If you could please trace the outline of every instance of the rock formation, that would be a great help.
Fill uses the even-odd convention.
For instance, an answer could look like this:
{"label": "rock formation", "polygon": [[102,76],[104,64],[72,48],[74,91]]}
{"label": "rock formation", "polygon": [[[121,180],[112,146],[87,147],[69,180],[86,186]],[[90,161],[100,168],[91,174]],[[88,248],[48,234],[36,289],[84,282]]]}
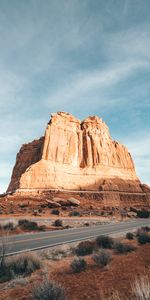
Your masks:
{"label": "rock formation", "polygon": [[133,193],[143,193],[142,186],[136,175],[134,165],[131,156],[126,147],[111,139],[108,128],[104,122],[100,118],[93,116],[88,118],[81,122],[70,114],[63,112],[52,114],[51,119],[46,128],[45,136],[28,144],[23,145],[17,155],[16,161],[8,191],[25,191],[55,189],[82,190],[91,190],[124,192]]}

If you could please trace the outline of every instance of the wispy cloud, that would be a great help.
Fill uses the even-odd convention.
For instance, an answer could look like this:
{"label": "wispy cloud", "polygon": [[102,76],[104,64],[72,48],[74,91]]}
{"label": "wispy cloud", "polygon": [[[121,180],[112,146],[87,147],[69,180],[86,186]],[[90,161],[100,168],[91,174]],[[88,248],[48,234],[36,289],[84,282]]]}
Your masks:
{"label": "wispy cloud", "polygon": [[[129,144],[133,150],[138,170],[145,164],[141,161],[147,156],[149,161],[149,156],[141,153],[140,157],[136,152],[139,148],[138,141],[138,133],[140,129],[148,131],[150,124],[148,116],[150,90],[149,86],[150,74],[150,29],[149,12],[150,6],[149,1],[135,1],[123,0],[117,1],[117,11],[115,1],[82,1],[78,0],[72,1],[46,0],[42,2],[38,0],[20,1],[14,0],[13,4],[6,1],[0,2],[0,110],[1,114],[0,121],[0,165],[2,172],[8,169],[15,160],[16,153],[19,149],[19,145],[43,134],[45,126],[51,111],[67,110],[81,118],[92,113],[101,116],[110,124],[113,135],[126,143],[124,132],[128,138],[132,130],[137,132],[134,145]],[[148,175],[146,165],[140,174],[142,178],[147,181]],[[7,180],[1,177],[0,186],[4,185]]]}
{"label": "wispy cloud", "polygon": [[[112,86],[123,80],[127,78],[130,79],[130,76],[144,68],[144,69],[148,69],[150,65],[150,62],[148,63],[144,61],[133,61],[126,61],[128,62],[117,63],[105,68],[104,70],[93,70],[86,72],[81,72],[73,77],[67,84],[63,83],[63,87],[61,87],[56,91],[49,95],[49,99],[47,101],[48,106],[52,101],[56,106],[59,102],[63,101],[68,103],[74,100],[79,101],[82,96],[86,94],[88,98],[89,93],[93,92],[95,95],[95,91],[98,89],[102,90]],[[107,103],[104,103],[103,99],[98,99],[101,101],[101,105],[107,105]],[[115,104],[115,101],[112,103]],[[110,101],[111,103],[111,98]]]}
{"label": "wispy cloud", "polygon": [[150,150],[149,152],[150,146],[149,131],[145,131],[141,132],[139,129],[138,133],[130,134],[132,135],[125,138],[124,139],[125,143],[127,146],[134,160],[137,173],[140,179],[141,177],[142,181],[148,184],[150,184],[150,171],[149,173],[150,167]]}

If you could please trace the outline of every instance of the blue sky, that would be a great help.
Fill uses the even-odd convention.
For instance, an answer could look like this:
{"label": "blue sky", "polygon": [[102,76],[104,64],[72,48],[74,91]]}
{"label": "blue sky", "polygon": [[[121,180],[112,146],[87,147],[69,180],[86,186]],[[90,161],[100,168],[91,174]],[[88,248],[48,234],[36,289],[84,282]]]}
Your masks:
{"label": "blue sky", "polygon": [[112,137],[126,145],[134,158],[137,173],[143,182],[150,184],[149,172],[150,168],[150,43],[150,0],[144,0],[47,0],[0,0],[0,192],[5,191],[9,182],[16,155],[22,143],[26,143],[43,135],[46,125],[49,120],[51,112],[62,111],[67,111],[82,119],[90,115],[99,115],[109,126]]}

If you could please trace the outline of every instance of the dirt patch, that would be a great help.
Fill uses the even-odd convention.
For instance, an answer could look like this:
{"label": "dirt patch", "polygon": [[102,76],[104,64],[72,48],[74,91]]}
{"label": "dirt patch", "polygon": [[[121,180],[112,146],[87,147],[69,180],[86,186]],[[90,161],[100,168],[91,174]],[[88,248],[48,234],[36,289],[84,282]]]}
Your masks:
{"label": "dirt patch", "polygon": [[[72,273],[70,267],[70,263],[74,257],[61,258],[59,261],[45,260],[43,269],[35,272],[35,273],[28,277],[26,281],[21,283],[17,281],[13,283],[13,288],[9,282],[0,285],[0,299],[11,300],[9,299],[24,300],[33,300],[31,292],[33,285],[40,283],[47,272],[50,279],[62,284],[68,297],[68,300],[87,299],[101,300],[100,295],[104,295],[106,298],[111,296],[113,291],[116,290],[125,297],[131,295],[131,283],[136,277],[144,274],[150,276],[150,243],[142,246],[138,246],[136,251],[125,255],[113,254],[113,259],[109,267],[105,269],[101,269],[97,266],[95,266],[93,261],[90,256],[85,257],[88,263],[88,269],[78,274]],[[135,241],[131,241],[130,243],[135,243]]]}

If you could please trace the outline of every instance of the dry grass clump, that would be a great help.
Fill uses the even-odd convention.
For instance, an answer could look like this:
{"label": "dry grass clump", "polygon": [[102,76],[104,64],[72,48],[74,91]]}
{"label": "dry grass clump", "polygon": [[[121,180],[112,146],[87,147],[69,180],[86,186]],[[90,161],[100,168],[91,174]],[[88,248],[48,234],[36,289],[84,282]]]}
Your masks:
{"label": "dry grass clump", "polygon": [[111,237],[103,235],[101,235],[97,237],[96,240],[97,245],[101,248],[109,249],[113,248],[114,241]]}
{"label": "dry grass clump", "polygon": [[40,284],[39,284],[33,288],[33,295],[34,299],[41,300],[67,300],[64,290],[61,285],[57,284],[54,282],[49,282],[47,278]]}
{"label": "dry grass clump", "polygon": [[0,223],[0,229],[2,230],[11,231],[17,228],[18,224],[18,221],[14,219],[11,219],[4,221]]}
{"label": "dry grass clump", "polygon": [[124,254],[135,251],[136,249],[137,248],[133,245],[127,244],[120,242],[116,242],[113,247],[114,251],[119,254]]}
{"label": "dry grass clump", "polygon": [[57,227],[63,227],[63,223],[61,219],[56,219],[58,220],[55,220],[53,225]]}
{"label": "dry grass clump", "polygon": [[76,248],[75,249],[75,254],[79,256],[84,256],[92,254],[95,248],[95,243],[92,241],[88,241],[89,240],[81,242],[80,242]]}
{"label": "dry grass clump", "polygon": [[18,227],[22,229],[23,230],[27,230],[31,231],[29,230],[36,231],[34,230],[40,231],[44,231],[46,229],[45,225],[38,226],[37,222],[32,221],[25,219],[15,220],[17,219],[9,219],[9,220],[1,222],[0,225],[0,230],[8,231],[12,231],[16,229]]}
{"label": "dry grass clump", "polygon": [[141,230],[145,232],[150,232],[150,226],[144,226],[140,228],[142,229]]}
{"label": "dry grass clump", "polygon": [[23,254],[17,255],[12,257],[6,258],[5,259],[2,266],[1,265],[0,276],[0,280],[1,282],[13,279],[14,278],[17,276],[26,276],[30,274],[36,270],[41,268],[41,261],[39,257],[35,254],[31,253],[25,253]]}
{"label": "dry grass clump", "polygon": [[132,290],[133,295],[136,297],[136,300],[149,300],[150,298],[150,281],[148,277],[149,276],[142,276],[139,278],[135,279],[135,281],[131,284]]}
{"label": "dry grass clump", "polygon": [[69,216],[73,217],[76,216],[81,216],[81,213],[77,211],[71,211],[69,214]]}
{"label": "dry grass clump", "polygon": [[150,280],[148,276],[140,276],[140,277],[135,279],[131,284],[131,296],[120,294],[119,293],[117,290],[112,292],[111,296],[110,296],[107,298],[106,299],[101,291],[100,296],[100,300],[136,300],[150,300]]}
{"label": "dry grass clump", "polygon": [[54,251],[51,253],[51,259],[54,260],[59,260],[68,256],[68,253],[65,251],[60,249],[59,251],[59,249]]}
{"label": "dry grass clump", "polygon": [[60,211],[57,209],[52,209],[51,214],[58,215],[60,214]]}
{"label": "dry grass clump", "polygon": [[40,256],[44,259],[52,260],[56,261],[66,257],[71,256],[73,251],[71,246],[66,244],[63,245],[54,247],[54,249],[52,248],[45,249],[40,252]]}
{"label": "dry grass clump", "polygon": [[37,223],[37,222],[32,221],[25,219],[20,219],[18,222],[19,227],[24,230],[34,231],[36,230],[40,231],[44,231],[45,230],[45,226],[43,225],[39,226]]}
{"label": "dry grass clump", "polygon": [[7,288],[13,288],[17,286],[15,285],[25,286],[29,283],[28,282],[27,278],[21,277],[23,276],[20,276],[16,277],[13,279],[7,284]]}
{"label": "dry grass clump", "polygon": [[6,267],[12,272],[17,275],[28,275],[35,271],[36,269],[40,269],[41,265],[41,261],[39,257],[35,254],[33,253],[25,253],[7,259],[6,263]]}
{"label": "dry grass clump", "polygon": [[83,259],[80,258],[76,258],[78,259],[74,259],[71,263],[71,265],[70,265],[73,271],[73,272],[77,273],[81,273],[80,272],[85,270],[87,267],[87,261],[86,263],[85,259],[81,258]]}
{"label": "dry grass clump", "polygon": [[134,238],[134,234],[131,232],[127,232],[126,235],[126,239],[131,240],[135,239]]}
{"label": "dry grass clump", "polygon": [[102,268],[103,267],[105,267],[112,261],[112,257],[111,253],[105,250],[100,250],[102,251],[98,251],[100,252],[96,254],[92,257],[94,261],[98,266]]}
{"label": "dry grass clump", "polygon": [[150,216],[150,212],[146,210],[140,210],[142,211],[137,211],[137,217],[142,218],[149,218]]}
{"label": "dry grass clump", "polygon": [[150,234],[149,236],[147,232],[141,232],[141,234],[140,232],[137,238],[137,239],[139,243],[139,244],[143,244],[150,243]]}

